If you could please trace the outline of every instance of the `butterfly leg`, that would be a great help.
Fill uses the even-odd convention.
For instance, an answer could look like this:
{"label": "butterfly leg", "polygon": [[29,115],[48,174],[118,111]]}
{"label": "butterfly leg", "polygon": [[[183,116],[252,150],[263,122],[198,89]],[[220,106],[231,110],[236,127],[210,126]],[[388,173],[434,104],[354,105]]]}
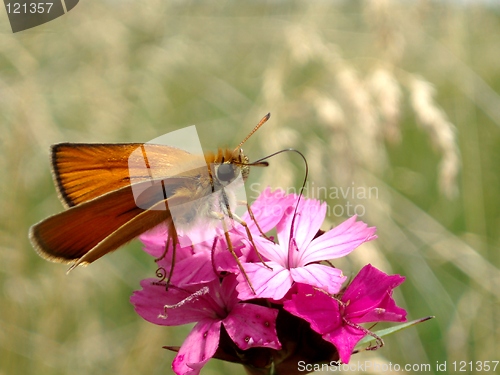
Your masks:
{"label": "butterfly leg", "polygon": [[176,249],[178,242],[178,238],[173,223],[170,223],[168,229],[168,235],[167,240],[165,243],[165,249],[163,253],[160,257],[155,259],[156,264],[157,263],[166,257],[169,250],[170,243],[172,240],[172,245],[173,247],[172,252],[172,256],[170,269],[167,278],[167,272],[165,268],[160,266],[158,268],[156,271],[156,275],[161,279],[157,282],[159,283],[163,282],[166,278],[166,290],[168,290],[173,273],[176,259]]}
{"label": "butterfly leg", "polygon": [[225,238],[228,245],[228,248],[231,253],[235,259],[239,268],[248,284],[254,295],[256,293],[250,281],[248,276],[245,271],[240,261],[233,248],[232,242],[230,238],[226,224],[223,219],[222,221]]}
{"label": "butterfly leg", "polygon": [[251,232],[248,227],[247,223],[244,220],[234,213],[232,215],[233,219],[244,227],[248,238],[261,263],[266,267],[271,270],[272,270],[272,268],[266,264],[262,257],[257,249],[257,247],[254,242]]}
{"label": "butterfly leg", "polygon": [[[153,283],[156,285],[161,285],[162,282],[166,279],[167,275],[166,269],[162,266],[158,266],[157,270],[155,272],[156,276],[160,279],[157,281]],[[166,255],[168,252],[169,247],[171,238],[169,235],[165,244],[164,250],[161,256],[153,260],[157,263],[166,257]],[[168,284],[167,287],[168,289]]]}
{"label": "butterfly leg", "polygon": [[214,239],[212,246],[211,253],[211,257],[212,267],[215,274],[219,277],[220,277],[219,272],[218,274],[217,269],[214,259],[215,261],[215,251],[218,239],[217,235]]}
{"label": "butterfly leg", "polygon": [[[228,232],[229,230],[225,221],[225,215],[221,213],[217,212],[211,212],[211,216],[220,220],[222,224],[223,229],[226,242],[228,246],[228,249],[234,258],[240,271],[244,277],[253,293],[256,294],[256,293],[237,255],[234,250],[233,245]],[[231,217],[235,215],[232,213]]]}
{"label": "butterfly leg", "polygon": [[166,284],[166,289],[168,290],[173,273],[176,260],[176,248],[179,243],[177,233],[174,225],[172,221],[169,226],[169,240],[171,236],[172,238],[173,249],[172,254],[171,265],[169,273]]}
{"label": "butterfly leg", "polygon": [[257,220],[256,220],[253,212],[250,205],[245,201],[240,201],[239,200],[238,205],[244,205],[246,206],[251,219],[255,223],[257,228],[262,236],[268,240],[272,242],[275,242],[263,232]]}

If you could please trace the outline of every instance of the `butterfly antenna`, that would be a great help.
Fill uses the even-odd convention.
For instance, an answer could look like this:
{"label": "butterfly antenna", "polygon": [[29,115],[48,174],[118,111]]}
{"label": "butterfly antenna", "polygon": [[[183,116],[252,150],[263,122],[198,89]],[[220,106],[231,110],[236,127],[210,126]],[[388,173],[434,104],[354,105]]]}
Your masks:
{"label": "butterfly antenna", "polygon": [[291,148],[287,148],[276,152],[249,164],[247,165],[254,166],[268,166],[269,162],[264,161],[279,154],[286,152],[294,152],[300,155],[300,156],[303,160],[305,164],[305,174],[303,184],[300,190],[299,194],[301,195],[305,187],[306,181],[307,183],[308,173],[308,165],[306,157],[299,151],[295,149]]}
{"label": "butterfly antenna", "polygon": [[305,173],[304,180],[302,186],[299,191],[299,196],[295,208],[291,224],[290,233],[289,240],[290,238],[289,249],[291,244],[294,239],[293,237],[295,220],[297,215],[297,213],[302,196],[303,191],[304,191],[307,180],[308,174],[308,165],[307,160],[303,154],[299,151],[290,147],[289,149],[285,149],[274,153],[270,155],[251,163],[251,165],[259,165],[263,163],[267,159],[284,152],[294,152],[300,155],[303,160],[305,164]]}
{"label": "butterfly antenna", "polygon": [[269,113],[265,115],[256,126],[244,139],[234,150],[233,153],[237,152],[244,143],[261,127],[264,123],[268,121],[271,115],[270,113]]}

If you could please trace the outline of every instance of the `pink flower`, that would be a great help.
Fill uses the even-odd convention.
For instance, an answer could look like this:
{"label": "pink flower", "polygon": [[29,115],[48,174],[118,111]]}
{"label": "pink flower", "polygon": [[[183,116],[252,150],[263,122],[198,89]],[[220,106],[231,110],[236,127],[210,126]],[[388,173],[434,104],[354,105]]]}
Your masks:
{"label": "pink flower", "polygon": [[297,286],[298,293],[292,295],[292,299],[284,302],[284,309],[310,323],[312,329],[322,335],[323,339],[334,344],[338,351],[342,362],[348,363],[352,352],[357,343],[370,332],[359,325],[361,323],[385,321],[401,322],[406,321],[406,311],[396,305],[392,297],[392,291],[406,279],[399,275],[388,275],[368,264],[358,274],[342,295],[339,300],[309,285],[301,284]]}
{"label": "pink flower", "polygon": [[[178,353],[172,365],[175,374],[197,374],[211,357],[243,364],[249,372],[267,371],[271,362],[278,373],[297,374],[297,362],[317,363],[340,359],[347,363],[356,344],[367,334],[375,335],[359,324],[382,321],[405,321],[406,311],[396,306],[391,296],[394,288],[403,282],[404,278],[398,275],[388,276],[369,265],[364,267],[345,290],[341,290],[345,277],[339,269],[321,262],[347,255],[362,243],[376,238],[375,229],[352,217],[327,232],[320,231],[326,212],[326,204],[313,199],[307,199],[294,195],[287,195],[281,190],[271,191],[268,187],[252,205],[253,217],[247,212],[242,218],[247,224],[254,243],[244,227],[236,222],[225,235],[219,227],[212,230],[213,240],[198,241],[199,233],[208,228],[193,228],[193,233],[179,233],[183,246],[177,243],[174,260],[172,242],[164,257],[168,236],[166,225],[161,225],[141,236],[146,252],[157,258],[157,263],[163,275],[168,275],[173,266],[173,273],[167,291],[164,283],[153,279],[143,280],[141,284],[143,289],[134,293],[131,300],[138,314],[153,324],[170,326],[196,322],[196,324],[181,347],[165,347]],[[276,229],[278,243],[262,234]],[[228,251],[227,235],[230,239],[235,256]],[[265,260],[265,265],[260,261],[258,254]],[[258,298],[262,300],[241,302]]]}
{"label": "pink flower", "polygon": [[281,345],[277,336],[275,324],[278,310],[248,303],[239,303],[235,292],[236,280],[235,276],[228,276],[221,283],[217,280],[207,283],[180,288],[170,285],[168,292],[163,285],[158,285],[153,278],[141,281],[142,290],[134,292],[131,301],[139,315],[149,322],[160,325],[171,326],[197,322],[180,349],[172,365],[174,372],[179,375],[188,374],[192,375],[199,374],[200,369],[213,357],[219,345],[221,326],[223,326],[238,348],[244,350],[255,347],[262,347],[276,349],[280,349]]}
{"label": "pink flower", "polygon": [[[254,294],[244,279],[242,273],[238,277],[239,283],[237,288],[239,293],[239,298],[243,300],[255,298],[270,298],[276,300],[283,298],[294,282],[312,285],[319,288],[323,288],[332,294],[337,293],[345,279],[340,269],[318,264],[322,261],[341,257],[348,254],[361,244],[375,238],[375,227],[368,227],[365,223],[356,221],[356,216],[352,217],[333,229],[315,238],[325,217],[327,205],[316,200],[302,198],[296,213],[294,203],[283,202],[289,206],[284,208],[285,215],[277,225],[278,245],[261,237],[254,239],[260,253],[266,260],[267,267],[260,262],[244,263],[243,267],[256,293]],[[290,235],[293,221],[293,228],[292,239]],[[298,197],[294,196],[295,203]]]}

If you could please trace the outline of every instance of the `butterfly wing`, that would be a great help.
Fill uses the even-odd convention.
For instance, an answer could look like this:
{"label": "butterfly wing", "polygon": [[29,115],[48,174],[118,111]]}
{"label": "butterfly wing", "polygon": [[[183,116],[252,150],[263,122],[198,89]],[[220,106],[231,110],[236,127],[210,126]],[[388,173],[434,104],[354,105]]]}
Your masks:
{"label": "butterfly wing", "polygon": [[196,181],[194,177],[178,177],[165,180],[164,185],[170,197],[166,200],[162,190],[155,189],[145,189],[141,197],[141,208],[137,205],[130,185],[108,193],[70,208],[63,212],[50,217],[30,227],[30,239],[38,254],[47,260],[63,263],[89,263],[118,248],[144,232],[165,221],[169,224],[171,220],[168,204],[181,204],[183,197],[175,194],[176,189],[182,188]]}
{"label": "butterfly wing", "polygon": [[68,207],[75,206],[126,186],[159,177],[165,178],[179,174],[181,166],[197,163],[203,163],[203,159],[180,149],[168,146],[136,143],[124,144],[88,144],[62,143],[52,146],[52,166],[54,179],[62,202]]}
{"label": "butterfly wing", "polygon": [[[65,211],[40,222],[30,228],[30,238],[34,247],[41,256],[55,262],[79,264],[89,263],[114,250],[146,231],[163,222],[167,223],[170,235],[176,235],[169,207],[177,206],[210,194],[213,189],[206,157],[192,154],[170,146],[146,144],[77,144],[64,143],[53,146],[52,152],[53,173],[58,187],[61,199],[69,208]],[[192,210],[184,214],[188,216],[193,214]]]}

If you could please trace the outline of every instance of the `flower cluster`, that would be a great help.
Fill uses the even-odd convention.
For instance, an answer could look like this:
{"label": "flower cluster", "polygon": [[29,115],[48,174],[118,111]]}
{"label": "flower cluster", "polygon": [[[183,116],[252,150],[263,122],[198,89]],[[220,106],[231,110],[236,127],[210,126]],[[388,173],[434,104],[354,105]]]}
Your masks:
{"label": "flower cluster", "polygon": [[[404,277],[397,275],[387,275],[368,264],[357,274],[349,285],[343,286],[346,279],[341,270],[332,266],[329,260],[345,256],[363,243],[376,238],[375,229],[352,217],[325,233],[320,229],[326,214],[326,205],[315,200],[266,189],[252,205],[253,219],[248,213],[243,217],[251,234],[252,241],[243,226],[235,223],[228,236],[237,259],[229,252],[225,234],[220,232],[213,241],[175,249],[175,263],[170,256],[164,256],[167,242],[167,228],[161,226],[141,236],[146,252],[157,258],[164,277],[174,266],[169,285],[157,279],[146,279],[141,282],[142,290],[135,292],[130,299],[138,314],[148,321],[160,325],[171,326],[196,322],[195,326],[180,348],[166,347],[179,352],[171,366],[176,374],[197,374],[211,357],[242,363],[250,373],[254,369],[273,369],[274,373],[297,374],[297,364],[301,359],[310,363],[337,360],[348,363],[355,346],[367,334],[381,339],[359,324],[383,321],[401,322],[406,320],[406,311],[396,305],[392,297],[392,290],[404,281]],[[277,240],[263,233],[276,232]]]}

